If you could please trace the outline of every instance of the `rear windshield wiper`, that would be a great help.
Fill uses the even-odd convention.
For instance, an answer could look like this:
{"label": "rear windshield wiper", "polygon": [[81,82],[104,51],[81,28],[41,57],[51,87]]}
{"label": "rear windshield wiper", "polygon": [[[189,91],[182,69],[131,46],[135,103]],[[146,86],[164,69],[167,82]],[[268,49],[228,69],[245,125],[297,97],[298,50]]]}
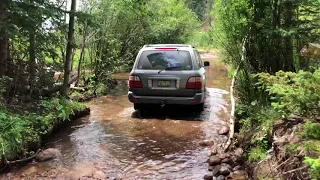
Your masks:
{"label": "rear windshield wiper", "polygon": [[177,66],[173,67],[168,67],[160,70],[158,73],[160,73],[165,70],[175,69],[176,68],[180,68],[182,66]]}

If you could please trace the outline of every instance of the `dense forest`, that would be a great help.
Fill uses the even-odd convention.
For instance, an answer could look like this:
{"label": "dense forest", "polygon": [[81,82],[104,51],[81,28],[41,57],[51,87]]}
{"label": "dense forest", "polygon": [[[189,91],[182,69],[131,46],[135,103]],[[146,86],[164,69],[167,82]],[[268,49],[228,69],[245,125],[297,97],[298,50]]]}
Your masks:
{"label": "dense forest", "polygon": [[[118,83],[112,79],[112,74],[119,72],[128,72],[133,64],[136,53],[144,44],[163,43],[189,43],[201,49],[217,49],[220,59],[233,68],[229,75],[236,77],[236,95],[238,99],[236,109],[236,128],[238,141],[246,149],[248,161],[253,164],[266,159],[270,149],[285,151],[284,155],[277,154],[276,160],[281,166],[275,170],[287,180],[294,177],[320,179],[320,123],[320,56],[317,50],[309,52],[309,46],[318,47],[320,42],[320,0],[233,0],[227,1],[219,0],[71,0],[0,0],[0,121],[1,167],[9,164],[11,160],[30,156],[40,143],[43,136],[50,134],[56,125],[68,119],[72,114],[85,108],[82,104],[77,102],[77,96],[97,96],[106,94]],[[283,147],[275,146],[275,130],[278,124],[301,121],[287,127],[294,128],[300,141],[293,143],[289,142]],[[288,173],[284,173],[305,166],[311,167]],[[300,50],[304,48],[308,53],[302,54]],[[289,166],[280,163],[291,161]],[[299,160],[291,158],[298,155]],[[301,173],[308,171],[308,175]],[[303,126],[296,127],[297,123]]]}

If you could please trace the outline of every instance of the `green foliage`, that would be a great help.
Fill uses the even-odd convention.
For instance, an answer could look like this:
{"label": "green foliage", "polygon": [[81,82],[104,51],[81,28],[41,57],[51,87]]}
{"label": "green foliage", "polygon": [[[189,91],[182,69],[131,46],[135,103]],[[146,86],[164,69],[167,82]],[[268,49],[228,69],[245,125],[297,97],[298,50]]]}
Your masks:
{"label": "green foliage", "polygon": [[260,81],[261,85],[266,87],[266,91],[268,91],[272,101],[272,107],[277,111],[283,115],[287,116],[293,113],[301,114],[307,116],[315,116],[320,114],[320,79],[320,68],[314,72],[310,72],[300,71],[297,73],[288,72],[286,73],[282,71],[277,72],[275,76],[271,76],[268,74],[260,73]]}
{"label": "green foliage", "polygon": [[311,139],[320,140],[320,123],[307,123],[306,125],[305,123],[304,130],[304,137]]}
{"label": "green foliage", "polygon": [[70,115],[74,115],[75,111],[78,111],[84,109],[84,105],[78,102],[70,100],[68,100],[64,98],[53,98],[53,99],[41,101],[41,105],[44,107],[46,112],[50,112],[53,113],[53,117],[57,117],[63,120],[68,120],[70,116]]}
{"label": "green foliage", "polygon": [[206,13],[207,13],[206,9],[208,9],[212,6],[210,6],[212,2],[212,0],[185,0],[187,6],[194,12],[195,12],[198,18],[199,19],[203,21],[207,19],[205,19],[206,17]]}
{"label": "green foliage", "polygon": [[308,165],[310,166],[310,170],[312,178],[314,180],[320,179],[320,156],[316,159],[314,159],[310,157],[305,157],[305,158],[304,162]]}
{"label": "green foliage", "polygon": [[256,162],[265,158],[266,156],[266,150],[262,149],[264,148],[259,147],[256,147],[252,148],[248,154],[248,158],[249,162]]}
{"label": "green foliage", "polygon": [[12,80],[13,79],[6,76],[3,77],[0,77],[0,108],[3,108],[5,100],[4,95],[6,91],[7,84],[11,82]]}
{"label": "green foliage", "polygon": [[207,31],[202,31],[202,30],[200,31],[194,31],[188,38],[188,44],[192,44],[193,46],[198,47],[205,48],[203,49],[209,50],[216,47],[216,44],[214,42],[214,38],[211,33]]}
{"label": "green foliage", "polygon": [[[242,63],[242,69],[249,72],[265,72],[274,73],[280,70],[289,71],[294,71],[295,67],[304,69],[308,66],[308,60],[302,58],[298,53],[305,44],[309,42],[318,42],[320,35],[320,26],[318,13],[320,5],[319,1],[302,0],[292,1],[277,0],[273,1],[268,1],[232,0],[230,1],[218,0],[214,3],[212,15],[214,29],[212,32],[214,35],[217,43],[222,49],[222,58],[231,64],[236,67]],[[243,53],[240,49],[245,41],[245,48],[247,52]],[[243,59],[240,57],[244,55]]]}
{"label": "green foliage", "polygon": [[71,115],[76,111],[82,110],[84,107],[82,104],[65,99],[54,98],[49,100],[43,100],[40,104],[44,109],[41,115],[34,113],[25,112],[24,115],[21,115],[10,112],[2,108],[0,111],[0,142],[1,154],[4,159],[10,160],[21,157],[25,157],[30,149],[38,148],[40,144],[42,135],[50,134],[55,126],[59,123],[63,121],[68,120]]}

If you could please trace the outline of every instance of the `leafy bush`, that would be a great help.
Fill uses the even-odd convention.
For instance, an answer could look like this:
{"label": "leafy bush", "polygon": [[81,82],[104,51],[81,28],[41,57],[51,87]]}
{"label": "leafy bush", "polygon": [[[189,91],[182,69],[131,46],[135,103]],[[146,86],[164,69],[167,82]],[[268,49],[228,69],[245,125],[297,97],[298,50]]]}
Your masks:
{"label": "leafy bush", "polygon": [[311,139],[320,140],[320,123],[307,123],[306,125],[305,123],[304,130],[304,136],[307,138]]}
{"label": "leafy bush", "polygon": [[75,101],[68,100],[64,98],[58,99],[60,98],[52,98],[54,99],[41,101],[41,105],[44,107],[46,112],[54,113],[53,114],[53,116],[56,117],[63,119],[61,120],[66,120],[68,119],[70,115],[74,115],[75,111],[76,111],[80,110],[84,108],[84,105]]}
{"label": "leafy bush", "polygon": [[320,114],[320,68],[314,72],[310,72],[300,71],[298,73],[286,72],[281,71],[277,72],[275,76],[263,73],[259,75],[261,84],[265,86],[267,91],[268,91],[272,101],[272,107],[280,113],[285,116],[289,115],[293,113],[300,114],[307,116],[315,116]]}
{"label": "leafy bush", "polygon": [[[313,73],[309,72],[299,71],[298,73],[286,72],[281,71],[273,75],[266,73],[262,73],[255,75],[251,75],[241,72],[238,79],[237,86],[236,86],[238,95],[240,99],[240,103],[237,107],[236,113],[244,130],[257,128],[266,132],[272,127],[276,119],[287,116],[291,114],[301,114],[307,116],[316,116],[320,114],[320,70],[318,70]],[[316,127],[310,131],[318,132],[314,129],[319,125],[311,125]],[[307,126],[305,130],[311,129],[311,126]]]}
{"label": "leafy bush", "polygon": [[317,180],[320,179],[320,156],[316,159],[314,159],[309,157],[305,157],[305,161],[304,162],[308,165],[310,166],[310,172],[313,180]]}
{"label": "leafy bush", "polygon": [[84,107],[82,104],[65,99],[52,98],[53,99],[41,101],[41,105],[44,109],[42,113],[40,114],[25,112],[24,115],[15,114],[7,111],[5,108],[0,109],[0,142],[1,154],[3,158],[10,160],[20,157],[26,156],[30,148],[37,148],[40,144],[42,135],[48,134],[52,132],[54,126],[58,123],[57,119],[64,121],[69,119],[70,115],[74,114],[75,111],[83,109]]}

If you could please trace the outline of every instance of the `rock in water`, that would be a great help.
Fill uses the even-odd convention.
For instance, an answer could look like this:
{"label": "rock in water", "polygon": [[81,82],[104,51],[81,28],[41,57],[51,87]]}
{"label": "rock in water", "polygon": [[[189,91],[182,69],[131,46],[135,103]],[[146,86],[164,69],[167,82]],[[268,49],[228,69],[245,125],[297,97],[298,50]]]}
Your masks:
{"label": "rock in water", "polygon": [[221,128],[218,133],[220,135],[225,135],[229,133],[229,127],[225,126]]}
{"label": "rock in water", "polygon": [[94,171],[93,177],[96,179],[105,179],[108,177],[105,175],[106,174],[101,171],[96,171],[95,173]]}
{"label": "rock in water", "polygon": [[36,160],[40,162],[45,161],[46,161],[50,160],[55,159],[61,156],[61,154],[59,150],[58,149],[50,148],[48,149],[47,149],[39,153],[38,154],[35,158]]}
{"label": "rock in water", "polygon": [[225,176],[221,175],[217,177],[217,180],[225,180]]}
{"label": "rock in water", "polygon": [[220,160],[221,159],[230,158],[231,155],[228,153],[222,153],[220,154],[219,155]]}
{"label": "rock in water", "polygon": [[221,163],[221,159],[217,156],[211,156],[209,159],[209,165],[213,166]]}
{"label": "rock in water", "polygon": [[230,170],[227,166],[223,165],[220,167],[219,173],[222,175],[226,176],[230,174]]}
{"label": "rock in water", "polygon": [[215,143],[211,140],[202,140],[204,141],[200,141],[199,144],[201,146],[213,146],[214,144]]}
{"label": "rock in water", "polygon": [[213,176],[210,174],[208,174],[204,176],[203,179],[206,180],[213,180]]}
{"label": "rock in water", "polygon": [[232,160],[229,158],[224,158],[224,160],[223,158],[221,162],[224,163],[229,163],[227,164],[232,163]]}
{"label": "rock in water", "polygon": [[221,167],[222,166],[218,165],[214,167],[212,171],[212,175],[214,176],[218,175],[219,172]]}
{"label": "rock in water", "polygon": [[209,171],[211,172],[214,168],[214,167],[209,165],[208,170]]}
{"label": "rock in water", "polygon": [[212,146],[211,149],[211,153],[209,154],[213,155],[216,155],[218,152],[215,146]]}

